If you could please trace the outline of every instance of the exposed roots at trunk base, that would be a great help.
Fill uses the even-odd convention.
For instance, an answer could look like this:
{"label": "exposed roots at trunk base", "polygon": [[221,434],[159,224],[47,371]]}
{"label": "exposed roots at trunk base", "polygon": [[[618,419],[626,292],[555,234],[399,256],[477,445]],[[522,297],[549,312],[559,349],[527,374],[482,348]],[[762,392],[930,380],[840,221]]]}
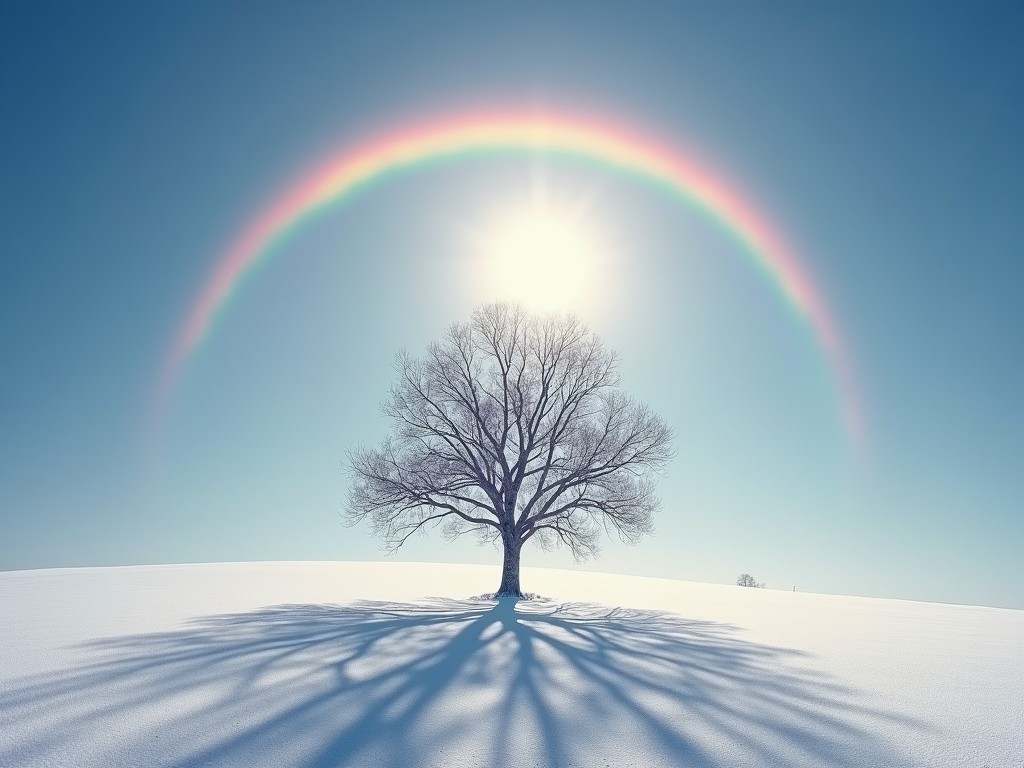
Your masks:
{"label": "exposed roots at trunk base", "polygon": [[472,597],[471,600],[489,601],[494,600],[539,601],[547,601],[547,598],[535,593],[522,592],[518,594],[497,592],[498,593],[486,593]]}

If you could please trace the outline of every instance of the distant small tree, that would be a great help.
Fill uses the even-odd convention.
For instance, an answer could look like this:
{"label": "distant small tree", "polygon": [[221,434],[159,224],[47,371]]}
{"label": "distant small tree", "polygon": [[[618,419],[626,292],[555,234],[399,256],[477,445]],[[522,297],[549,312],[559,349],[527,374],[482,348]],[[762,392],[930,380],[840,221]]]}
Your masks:
{"label": "distant small tree", "polygon": [[743,573],[737,578],[736,583],[739,586],[757,588],[765,588],[765,582],[759,582],[751,575],[747,573]]}
{"label": "distant small tree", "polygon": [[575,316],[533,314],[516,305],[492,304],[476,309],[468,322],[454,324],[420,357],[401,351],[396,363],[397,378],[382,409],[394,428],[379,448],[363,448],[350,452],[348,466],[351,481],[347,516],[350,522],[368,521],[389,550],[396,550],[416,531],[438,524],[449,540],[471,532],[484,542],[500,542],[504,556],[498,595],[520,596],[520,550],[531,538],[543,548],[565,545],[578,560],[596,556],[602,533],[613,531],[630,543],[652,530],[652,516],[660,504],[654,492],[654,476],[671,458],[672,431],[659,416],[618,390],[617,356]]}

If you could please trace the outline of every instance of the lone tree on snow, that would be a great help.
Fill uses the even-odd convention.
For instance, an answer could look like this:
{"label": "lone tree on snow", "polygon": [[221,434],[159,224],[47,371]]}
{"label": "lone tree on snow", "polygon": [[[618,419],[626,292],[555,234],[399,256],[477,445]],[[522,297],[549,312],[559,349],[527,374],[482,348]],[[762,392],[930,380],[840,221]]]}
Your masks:
{"label": "lone tree on snow", "polygon": [[389,551],[396,551],[415,531],[439,524],[448,540],[473,532],[481,542],[502,542],[503,566],[498,595],[521,597],[520,558],[523,545],[533,538],[544,548],[566,545],[578,561],[597,556],[601,532],[613,530],[630,544],[653,530],[652,518],[660,503],[654,493],[654,477],[672,456],[672,431],[661,418],[619,390],[618,357],[574,316],[537,316],[516,305],[492,304],[476,309],[468,322],[452,324],[421,358],[400,351],[395,364],[397,376],[382,410],[393,422],[393,430],[378,448],[361,448],[349,453],[349,522],[368,520]]}

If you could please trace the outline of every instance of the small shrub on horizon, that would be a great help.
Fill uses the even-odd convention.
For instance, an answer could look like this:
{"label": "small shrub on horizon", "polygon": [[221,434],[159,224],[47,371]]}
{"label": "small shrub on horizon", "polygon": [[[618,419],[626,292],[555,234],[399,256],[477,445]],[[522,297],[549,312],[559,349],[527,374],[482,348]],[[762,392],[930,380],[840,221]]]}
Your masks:
{"label": "small shrub on horizon", "polygon": [[765,589],[766,584],[763,582],[759,582],[751,575],[747,573],[743,573],[737,578],[736,583],[739,586]]}

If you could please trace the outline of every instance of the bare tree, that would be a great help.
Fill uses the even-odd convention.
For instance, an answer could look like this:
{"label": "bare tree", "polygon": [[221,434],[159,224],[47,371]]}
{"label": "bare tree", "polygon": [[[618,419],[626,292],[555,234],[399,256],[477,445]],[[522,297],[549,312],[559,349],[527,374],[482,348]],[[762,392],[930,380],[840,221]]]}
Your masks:
{"label": "bare tree", "polygon": [[499,595],[520,596],[520,556],[523,545],[532,539],[545,548],[566,545],[578,560],[597,556],[601,533],[614,531],[630,544],[653,530],[652,518],[660,503],[654,493],[654,477],[672,457],[672,431],[660,417],[619,391],[618,358],[575,316],[531,314],[518,305],[490,304],[476,309],[468,322],[453,324],[422,358],[400,351],[396,361],[397,378],[382,409],[393,422],[393,431],[378,448],[361,448],[349,454],[350,489],[347,516],[350,522],[368,521],[389,550],[395,551],[416,531],[439,524],[449,540],[471,532],[483,542],[501,542],[504,555]]}
{"label": "bare tree", "polygon": [[737,578],[736,583],[739,586],[758,588],[765,588],[765,582],[759,582],[751,575],[747,573],[743,573]]}

